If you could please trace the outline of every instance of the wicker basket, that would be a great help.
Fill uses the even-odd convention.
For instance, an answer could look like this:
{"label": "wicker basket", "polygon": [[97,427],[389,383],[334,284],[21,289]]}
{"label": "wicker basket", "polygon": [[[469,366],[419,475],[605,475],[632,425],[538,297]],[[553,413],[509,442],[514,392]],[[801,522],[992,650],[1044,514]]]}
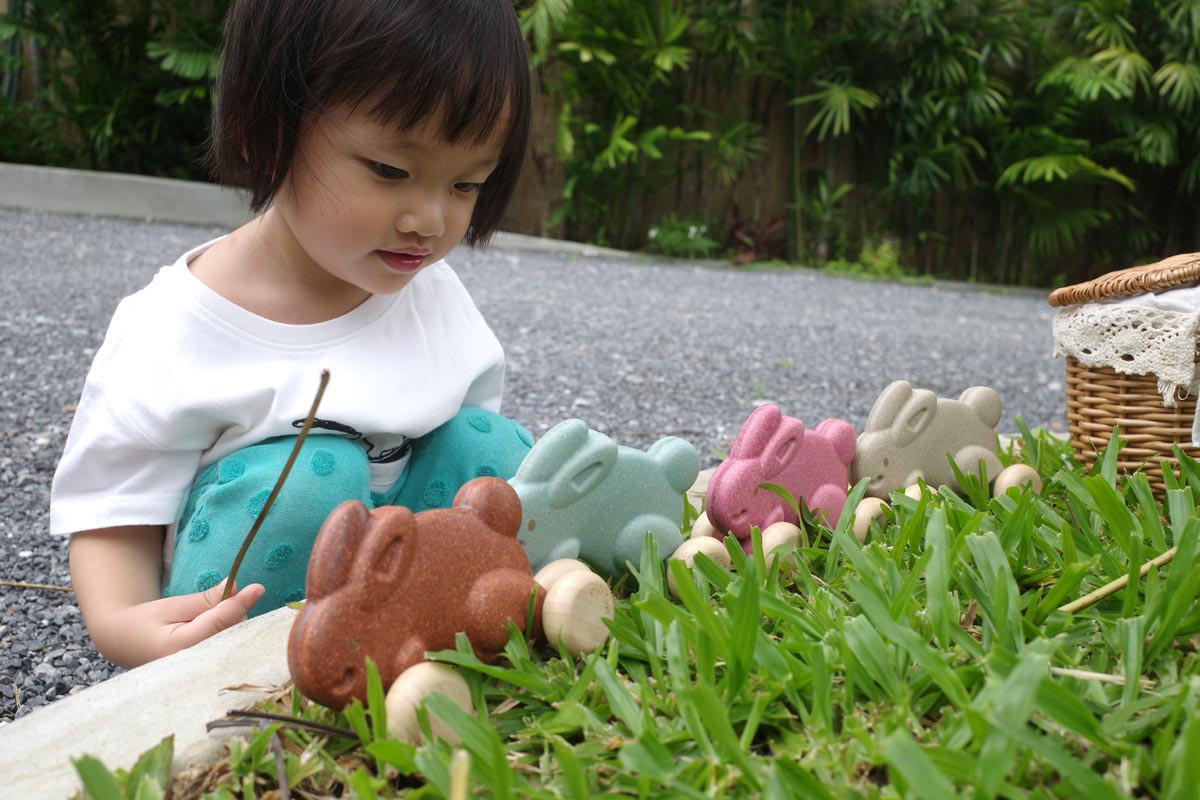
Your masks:
{"label": "wicker basket", "polygon": [[[1108,445],[1115,426],[1125,443],[1117,463],[1123,472],[1142,468],[1155,492],[1160,495],[1165,491],[1160,462],[1177,463],[1171,448],[1177,445],[1190,456],[1200,459],[1200,449],[1191,445],[1192,424],[1197,405],[1195,397],[1179,398],[1177,407],[1164,407],[1155,375],[1123,375],[1108,367],[1087,367],[1068,355],[1066,362],[1066,382],[1068,433],[1077,458],[1089,468]],[[1163,290],[1200,281],[1200,252],[1175,256],[1156,263],[1114,272],[1088,282],[1055,290],[1049,297],[1050,306],[1060,307]]]}

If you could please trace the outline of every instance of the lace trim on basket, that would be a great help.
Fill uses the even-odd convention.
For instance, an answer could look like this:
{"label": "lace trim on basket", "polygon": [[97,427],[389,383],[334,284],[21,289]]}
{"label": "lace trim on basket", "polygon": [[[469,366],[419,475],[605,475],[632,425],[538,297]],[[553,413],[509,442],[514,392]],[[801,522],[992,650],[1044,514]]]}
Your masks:
{"label": "lace trim on basket", "polygon": [[[1154,375],[1157,379],[1157,388],[1166,407],[1177,407],[1179,399],[1185,399],[1200,387],[1196,364],[1197,346],[1197,331],[1200,326],[1200,312],[1171,310],[1125,301],[1121,303],[1092,303],[1061,309],[1053,320],[1055,355],[1070,355],[1088,367],[1109,367],[1123,375]],[[1192,427],[1192,444],[1200,447],[1200,406]]]}

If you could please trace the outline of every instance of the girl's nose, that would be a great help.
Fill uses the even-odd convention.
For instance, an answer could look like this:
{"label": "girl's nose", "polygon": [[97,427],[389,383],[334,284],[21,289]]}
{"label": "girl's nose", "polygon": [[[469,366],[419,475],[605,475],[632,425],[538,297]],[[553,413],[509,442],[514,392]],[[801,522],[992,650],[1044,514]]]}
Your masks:
{"label": "girl's nose", "polygon": [[422,238],[434,238],[440,236],[444,231],[444,214],[439,204],[431,201],[425,201],[408,207],[399,214],[396,220],[396,229],[403,233],[413,234]]}

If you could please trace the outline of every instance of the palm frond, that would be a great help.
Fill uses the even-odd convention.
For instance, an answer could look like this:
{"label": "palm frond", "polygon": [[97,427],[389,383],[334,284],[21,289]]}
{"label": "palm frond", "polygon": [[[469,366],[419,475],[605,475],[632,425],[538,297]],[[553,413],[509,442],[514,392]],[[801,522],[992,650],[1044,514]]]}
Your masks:
{"label": "palm frond", "polygon": [[1029,232],[1029,246],[1032,254],[1041,258],[1053,258],[1077,248],[1088,234],[1112,220],[1112,216],[1108,211],[1097,208],[1054,209],[1048,208],[1043,212],[1034,216]]}
{"label": "palm frond", "polygon": [[1165,97],[1172,108],[1184,114],[1190,114],[1200,98],[1200,65],[1175,61],[1164,64],[1154,73],[1153,80],[1161,95]]}
{"label": "palm frond", "polygon": [[1092,61],[1099,65],[1101,76],[1110,76],[1116,86],[1120,88],[1120,97],[1133,97],[1138,88],[1148,91],[1152,74],[1152,68],[1149,62],[1141,53],[1127,47],[1110,47],[1096,53],[1091,57]]}
{"label": "palm frond", "polygon": [[1115,168],[1105,167],[1083,155],[1075,153],[1052,153],[1030,157],[1014,162],[1004,169],[997,181],[997,187],[1060,182],[1082,179],[1094,179],[1113,182],[1131,191],[1137,190],[1133,180]]}
{"label": "palm frond", "polygon": [[146,54],[152,59],[160,62],[161,67],[168,72],[188,80],[209,80],[215,77],[217,69],[218,59],[216,52],[211,49],[194,50],[159,41],[146,43]]}
{"label": "palm frond", "polygon": [[817,110],[805,131],[806,135],[816,131],[818,140],[823,141],[831,134],[835,138],[849,132],[851,125],[851,119],[877,107],[881,101],[880,96],[872,91],[853,86],[826,81],[817,81],[820,91],[809,95],[793,99],[790,104],[801,104],[814,103],[818,104]]}

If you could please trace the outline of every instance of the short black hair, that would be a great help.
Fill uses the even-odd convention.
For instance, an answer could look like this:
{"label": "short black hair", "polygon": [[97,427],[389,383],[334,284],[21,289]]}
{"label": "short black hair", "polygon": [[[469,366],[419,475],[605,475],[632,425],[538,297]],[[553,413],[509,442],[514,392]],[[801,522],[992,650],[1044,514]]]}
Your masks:
{"label": "short black hair", "polygon": [[497,167],[482,187],[465,240],[470,245],[484,244],[495,230],[515,188],[524,158],[529,134],[532,89],[525,40],[511,0],[233,0],[226,18],[209,142],[208,160],[218,182],[249,190],[251,210],[259,212],[272,200],[291,169],[299,135],[309,117],[339,104],[370,103],[369,112],[376,121],[405,130],[435,119],[445,142],[486,143],[499,123],[508,125]]}

